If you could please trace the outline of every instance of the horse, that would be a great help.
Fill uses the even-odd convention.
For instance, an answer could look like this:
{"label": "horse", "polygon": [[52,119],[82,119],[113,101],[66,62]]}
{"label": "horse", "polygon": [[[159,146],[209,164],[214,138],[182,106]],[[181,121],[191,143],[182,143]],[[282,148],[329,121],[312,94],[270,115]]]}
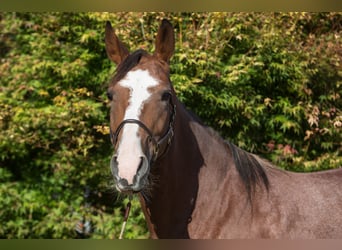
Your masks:
{"label": "horse", "polygon": [[329,170],[311,173],[296,173],[283,170],[254,154],[245,151],[220,137],[217,132],[205,125],[178,100],[170,78],[170,59],[174,53],[175,45],[174,31],[170,22],[164,19],[160,24],[155,41],[155,52],[151,54],[141,49],[131,53],[119,39],[108,20],[105,29],[105,48],[109,59],[117,65],[116,71],[109,84],[107,92],[110,105],[110,136],[114,152],[110,162],[110,168],[117,190],[125,195],[137,195],[152,238],[187,239],[234,239],[263,238],[282,239],[342,238],[342,169]]}

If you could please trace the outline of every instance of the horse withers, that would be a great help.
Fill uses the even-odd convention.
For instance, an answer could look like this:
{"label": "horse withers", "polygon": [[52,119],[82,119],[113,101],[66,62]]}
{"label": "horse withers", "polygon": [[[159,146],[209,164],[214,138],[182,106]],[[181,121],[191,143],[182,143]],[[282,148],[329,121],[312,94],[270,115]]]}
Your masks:
{"label": "horse withers", "polygon": [[109,57],[117,66],[116,72],[106,93],[111,101],[110,120],[111,139],[114,146],[114,153],[110,165],[117,190],[122,193],[138,195],[152,238],[301,238],[342,238],[342,169],[311,173],[294,173],[281,170],[255,155],[246,152],[231,143],[225,141],[215,132],[201,123],[194,115],[187,111],[177,98],[170,79],[169,61],[174,51],[175,44],[173,27],[167,20],[163,20],[159,28],[155,43],[155,51],[152,55],[141,49],[131,53],[116,36],[110,22],[106,24],[105,38],[106,50]]}

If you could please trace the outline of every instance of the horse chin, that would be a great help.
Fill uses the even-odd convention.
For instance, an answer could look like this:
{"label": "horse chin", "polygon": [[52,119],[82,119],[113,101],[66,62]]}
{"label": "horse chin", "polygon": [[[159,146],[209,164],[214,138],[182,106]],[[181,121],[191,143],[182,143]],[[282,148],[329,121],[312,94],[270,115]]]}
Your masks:
{"label": "horse chin", "polygon": [[128,195],[128,196],[141,193],[142,192],[143,192],[147,185],[148,181],[147,182],[147,177],[143,177],[139,182],[132,185],[127,185],[126,183],[122,183],[121,184],[122,180],[116,183],[115,187],[118,192],[124,195]]}
{"label": "horse chin", "polygon": [[137,190],[129,189],[121,189],[117,184],[116,186],[116,190],[121,194],[129,196],[133,195],[138,194],[143,191],[143,188]]}

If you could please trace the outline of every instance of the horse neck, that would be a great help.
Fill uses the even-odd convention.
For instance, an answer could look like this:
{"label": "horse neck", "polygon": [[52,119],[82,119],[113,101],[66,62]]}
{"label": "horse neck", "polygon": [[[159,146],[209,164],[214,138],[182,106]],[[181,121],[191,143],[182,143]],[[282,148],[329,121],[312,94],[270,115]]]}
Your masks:
{"label": "horse neck", "polygon": [[[206,149],[206,145],[210,144],[210,142],[219,138],[213,138],[210,134],[209,129],[200,123],[199,119],[185,109],[181,103],[177,101],[177,107],[175,123],[175,133],[169,153],[157,163],[157,175],[159,175],[162,181],[164,177],[168,179],[175,178],[176,183],[164,182],[169,185],[173,185],[176,187],[184,189],[191,189],[192,185],[189,185],[189,177],[197,176],[201,168],[206,164],[205,162],[206,155],[210,150]],[[161,182],[159,187],[164,187]]]}
{"label": "horse neck", "polygon": [[[209,130],[201,124],[198,120],[183,108],[182,104],[177,101],[177,113],[175,123],[175,134],[169,152],[162,159],[158,160],[152,168],[151,173],[155,182],[152,186],[150,195],[146,200],[142,200],[142,205],[152,236],[167,237],[185,238],[189,236],[187,230],[187,225],[191,218],[198,195],[200,179],[200,172],[210,172],[212,165],[208,164],[210,156],[210,147],[216,148],[215,156],[226,158],[220,161],[226,166],[230,159],[227,156],[227,148],[223,141],[217,137],[213,137]],[[220,171],[227,171],[227,168],[222,165],[215,166],[217,173],[216,177],[221,176]],[[157,232],[153,229],[157,228]],[[208,176],[215,176],[211,174]]]}
{"label": "horse neck", "polygon": [[[181,177],[188,175],[195,174],[197,178],[199,172],[208,171],[215,169],[226,173],[228,169],[227,165],[232,166],[234,162],[227,144],[215,131],[201,123],[198,117],[188,111],[179,103],[177,106],[177,116],[175,130],[175,137],[172,145],[172,149],[170,153],[162,163],[169,166],[169,168],[162,168],[170,174],[173,174],[180,178],[177,180],[184,180],[186,187],[189,187],[188,180]],[[215,159],[217,164],[212,164],[213,159]]]}

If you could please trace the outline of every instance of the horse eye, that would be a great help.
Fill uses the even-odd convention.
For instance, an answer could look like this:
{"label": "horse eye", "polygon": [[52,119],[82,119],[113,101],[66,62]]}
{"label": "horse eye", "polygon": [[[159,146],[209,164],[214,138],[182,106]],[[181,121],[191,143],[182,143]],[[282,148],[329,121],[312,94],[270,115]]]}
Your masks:
{"label": "horse eye", "polygon": [[161,100],[164,101],[169,101],[171,97],[171,94],[168,90],[166,93],[165,91],[162,95]]}
{"label": "horse eye", "polygon": [[113,100],[113,93],[109,91],[107,91],[106,96],[107,94],[107,98],[111,101]]}

